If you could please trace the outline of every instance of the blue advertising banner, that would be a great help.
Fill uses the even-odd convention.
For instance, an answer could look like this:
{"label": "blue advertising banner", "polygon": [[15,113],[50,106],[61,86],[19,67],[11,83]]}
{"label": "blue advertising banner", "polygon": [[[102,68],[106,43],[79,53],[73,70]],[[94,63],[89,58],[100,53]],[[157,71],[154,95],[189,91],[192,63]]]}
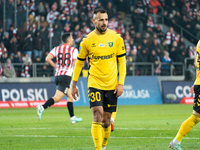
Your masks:
{"label": "blue advertising banner", "polygon": [[[162,99],[159,87],[159,85],[157,77],[126,77],[126,81],[125,82],[123,95],[118,98],[118,103],[119,105],[150,104],[162,104]],[[9,83],[1,84],[0,89],[0,102],[6,102],[11,101],[16,102],[23,101],[21,102],[30,101],[44,101],[48,99],[54,95],[56,88],[55,83],[53,82],[51,83]],[[79,92],[79,99],[76,101],[74,101],[74,106],[89,106],[87,82],[87,78],[80,77],[78,83],[77,81],[77,85]],[[67,99],[66,95],[63,99]]]}
{"label": "blue advertising banner", "polygon": [[163,81],[162,83],[163,95],[164,103],[178,103],[193,104],[194,98],[192,93],[189,93],[189,90],[191,86],[192,86],[194,82],[192,81]]}
{"label": "blue advertising banner", "polygon": [[131,77],[132,76],[127,76],[125,81],[124,90],[122,96],[120,96],[118,100],[118,104],[124,105],[139,104],[162,104],[162,102],[161,91],[160,93],[158,78],[153,76],[149,77],[143,76],[144,77],[139,76]]}
{"label": "blue advertising banner", "polygon": [[2,83],[0,87],[0,101],[4,101],[2,102],[9,101],[33,101],[46,100],[53,96],[55,92],[56,88],[55,84],[53,83]]}
{"label": "blue advertising banner", "polygon": [[[131,105],[138,104],[136,105],[145,104],[162,104],[162,100],[161,93],[159,87],[158,78],[156,77],[126,77],[123,94],[118,99],[118,104],[121,105]],[[79,80],[77,83],[77,84],[79,91],[79,97],[80,95],[78,102],[74,101],[74,105],[77,106],[83,106],[88,105],[89,107],[89,104],[87,92],[87,78],[79,78]]]}

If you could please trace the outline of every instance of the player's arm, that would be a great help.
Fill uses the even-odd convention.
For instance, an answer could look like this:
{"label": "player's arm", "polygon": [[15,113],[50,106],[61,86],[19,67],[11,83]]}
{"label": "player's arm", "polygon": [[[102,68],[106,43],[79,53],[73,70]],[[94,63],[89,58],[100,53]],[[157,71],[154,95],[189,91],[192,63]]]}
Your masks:
{"label": "player's arm", "polygon": [[124,45],[123,39],[121,37],[120,40],[118,47],[119,48],[117,54],[117,58],[119,66],[119,79],[118,84],[115,89],[114,93],[118,93],[116,95],[116,97],[120,97],[118,96],[122,95],[123,91],[123,87],[125,79],[126,73],[126,51]]}
{"label": "player's arm", "polygon": [[56,64],[51,60],[55,57],[50,53],[46,56],[46,60],[45,58],[46,62],[47,62],[54,68],[56,69]]}
{"label": "player's arm", "polygon": [[[196,46],[196,64],[196,68],[199,69],[200,67],[200,65],[198,61],[197,61],[199,58],[198,57],[200,56],[198,56],[200,52],[200,40],[199,40]],[[190,93],[194,93],[194,84],[193,84],[189,91]],[[196,69],[196,71],[197,71],[197,70]]]}
{"label": "player's arm", "polygon": [[117,56],[119,67],[119,79],[118,84],[124,85],[125,78],[126,74],[126,52],[123,40],[124,39],[120,38],[119,48],[119,52]]}

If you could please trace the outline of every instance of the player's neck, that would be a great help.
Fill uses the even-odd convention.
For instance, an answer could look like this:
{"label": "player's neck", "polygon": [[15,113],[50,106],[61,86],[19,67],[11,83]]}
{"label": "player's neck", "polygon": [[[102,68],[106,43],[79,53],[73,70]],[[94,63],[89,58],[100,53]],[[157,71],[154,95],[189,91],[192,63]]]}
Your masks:
{"label": "player's neck", "polygon": [[64,45],[67,45],[72,46],[72,45],[68,43],[64,43]]}
{"label": "player's neck", "polygon": [[107,33],[108,29],[105,30],[107,31],[100,33],[96,28],[94,32],[98,35],[105,35]]}

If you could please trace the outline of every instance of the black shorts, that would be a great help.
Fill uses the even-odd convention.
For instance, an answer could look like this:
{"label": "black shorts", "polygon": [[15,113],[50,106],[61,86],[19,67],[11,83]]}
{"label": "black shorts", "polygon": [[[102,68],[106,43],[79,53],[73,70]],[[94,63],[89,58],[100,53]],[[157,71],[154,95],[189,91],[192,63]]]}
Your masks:
{"label": "black shorts", "polygon": [[60,76],[55,76],[55,84],[58,86],[56,88],[60,91],[64,93],[65,94],[66,94],[69,87],[70,87],[71,77],[70,76],[62,75]]}
{"label": "black shorts", "polygon": [[116,112],[117,102],[117,98],[115,93],[114,95],[114,90],[100,90],[95,88],[91,88],[91,86],[88,91],[88,96],[90,103],[90,108],[92,107],[99,106],[103,106],[104,111],[107,112]]}
{"label": "black shorts", "polygon": [[200,97],[199,99],[200,95],[200,85],[194,85],[195,98],[194,99],[193,110],[197,111],[196,112],[200,113]]}

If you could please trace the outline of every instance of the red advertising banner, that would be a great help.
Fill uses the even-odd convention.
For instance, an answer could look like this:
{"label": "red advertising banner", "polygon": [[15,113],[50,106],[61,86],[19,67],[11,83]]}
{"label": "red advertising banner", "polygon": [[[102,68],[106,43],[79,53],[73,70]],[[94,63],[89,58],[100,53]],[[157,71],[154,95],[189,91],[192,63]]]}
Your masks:
{"label": "red advertising banner", "polygon": [[[0,108],[21,108],[36,107],[38,105],[42,105],[47,101],[15,101],[17,102],[13,101],[7,101],[5,102],[0,102]],[[62,100],[58,103],[56,103],[52,106],[50,107],[66,107],[67,105],[67,100]]]}

